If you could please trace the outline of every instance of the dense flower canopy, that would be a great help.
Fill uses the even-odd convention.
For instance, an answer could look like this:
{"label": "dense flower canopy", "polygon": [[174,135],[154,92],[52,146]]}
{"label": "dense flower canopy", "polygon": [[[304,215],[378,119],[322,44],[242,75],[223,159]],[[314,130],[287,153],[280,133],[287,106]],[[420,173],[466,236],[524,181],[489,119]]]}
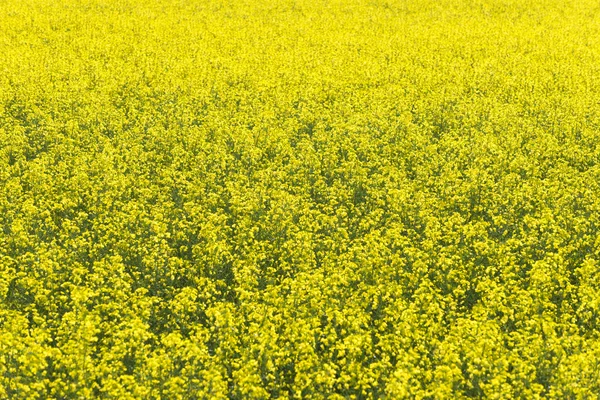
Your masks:
{"label": "dense flower canopy", "polygon": [[600,11],[597,0],[4,0],[0,2],[0,399],[249,399],[292,398],[323,399],[598,398],[600,392]]}

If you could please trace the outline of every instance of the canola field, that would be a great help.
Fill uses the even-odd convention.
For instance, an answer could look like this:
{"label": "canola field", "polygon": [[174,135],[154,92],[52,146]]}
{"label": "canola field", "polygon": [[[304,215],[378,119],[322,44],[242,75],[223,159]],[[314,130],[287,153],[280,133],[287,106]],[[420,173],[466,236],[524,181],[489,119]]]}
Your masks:
{"label": "canola field", "polygon": [[600,2],[591,0],[4,0],[0,1],[0,399],[170,399],[598,399],[600,395]]}

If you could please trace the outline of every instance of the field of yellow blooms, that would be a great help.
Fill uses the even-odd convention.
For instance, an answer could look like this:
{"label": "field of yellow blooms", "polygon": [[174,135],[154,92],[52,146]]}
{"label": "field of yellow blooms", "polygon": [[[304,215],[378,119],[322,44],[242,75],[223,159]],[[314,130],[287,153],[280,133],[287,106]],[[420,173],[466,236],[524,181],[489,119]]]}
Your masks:
{"label": "field of yellow blooms", "polygon": [[597,399],[600,395],[600,2],[591,0],[4,0],[0,2],[0,399],[132,399]]}

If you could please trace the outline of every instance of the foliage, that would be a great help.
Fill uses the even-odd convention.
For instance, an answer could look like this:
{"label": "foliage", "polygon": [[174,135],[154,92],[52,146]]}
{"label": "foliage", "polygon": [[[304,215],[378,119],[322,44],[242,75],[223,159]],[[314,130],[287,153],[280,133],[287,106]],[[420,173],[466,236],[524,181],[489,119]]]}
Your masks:
{"label": "foliage", "polygon": [[600,8],[591,0],[3,0],[0,11],[0,399],[244,399],[248,398],[409,399],[513,398],[590,399],[600,395]]}

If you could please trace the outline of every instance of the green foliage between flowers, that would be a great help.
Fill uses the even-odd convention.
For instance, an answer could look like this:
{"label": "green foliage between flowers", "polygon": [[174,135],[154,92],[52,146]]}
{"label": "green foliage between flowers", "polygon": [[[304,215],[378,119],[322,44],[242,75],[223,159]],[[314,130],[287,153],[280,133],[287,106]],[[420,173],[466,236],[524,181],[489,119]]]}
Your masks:
{"label": "green foliage between flowers", "polygon": [[600,10],[593,0],[3,0],[0,4],[0,399],[255,399],[280,398],[331,399],[416,399],[507,398],[591,399],[600,397]]}

